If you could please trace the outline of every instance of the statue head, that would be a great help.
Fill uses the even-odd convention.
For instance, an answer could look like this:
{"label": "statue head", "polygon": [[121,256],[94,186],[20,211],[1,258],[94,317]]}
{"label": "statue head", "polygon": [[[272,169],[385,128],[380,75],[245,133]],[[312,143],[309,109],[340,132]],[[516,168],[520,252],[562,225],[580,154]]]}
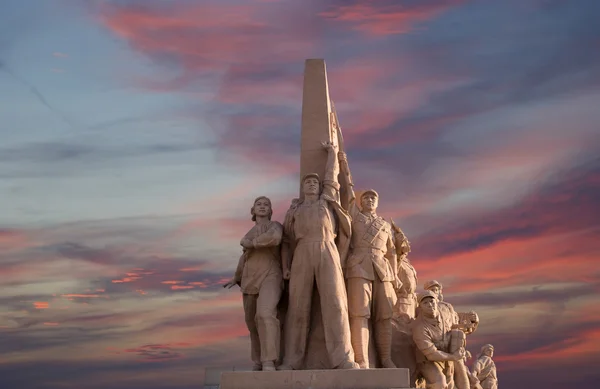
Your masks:
{"label": "statue head", "polygon": [[438,307],[437,302],[438,304],[437,296],[433,292],[426,290],[418,295],[417,299],[418,303],[419,311],[427,317],[436,317],[438,314]]}
{"label": "statue head", "polygon": [[478,357],[485,355],[491,358],[493,357],[494,348],[493,345],[489,344],[486,344],[482,346],[481,351]]}
{"label": "statue head", "polygon": [[262,217],[267,217],[270,221],[273,213],[272,208],[271,201],[268,197],[264,196],[258,196],[254,201],[253,205],[251,209],[252,221],[256,221],[257,216]]}
{"label": "statue head", "polygon": [[318,195],[320,192],[320,179],[318,173],[308,173],[303,177],[302,182],[302,192],[306,195]]}
{"label": "statue head", "polygon": [[442,284],[436,280],[432,280],[425,282],[424,287],[425,290],[430,291],[435,294],[437,298],[439,301],[443,301],[442,288]]}
{"label": "statue head", "polygon": [[378,193],[372,189],[368,189],[361,194],[360,202],[362,211],[367,212],[375,212],[378,206]]}

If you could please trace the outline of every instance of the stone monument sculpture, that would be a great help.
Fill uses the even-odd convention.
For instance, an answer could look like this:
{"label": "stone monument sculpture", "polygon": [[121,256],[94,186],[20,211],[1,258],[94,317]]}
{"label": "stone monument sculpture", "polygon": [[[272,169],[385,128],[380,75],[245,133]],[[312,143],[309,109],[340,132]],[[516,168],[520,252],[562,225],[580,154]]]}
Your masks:
{"label": "stone monument sculpture", "polygon": [[424,378],[428,389],[448,389],[447,372],[453,362],[460,361],[465,357],[465,350],[463,346],[465,336],[464,332],[447,326],[439,311],[437,294],[427,290],[418,295],[418,314],[412,326],[412,334],[417,350],[416,357],[417,369]]}
{"label": "stone monument sculpture", "polygon": [[280,248],[283,232],[283,227],[280,223],[271,220],[272,214],[272,208],[270,199],[264,196],[256,198],[251,209],[252,220],[256,223],[242,239],[240,243],[243,249],[234,277],[223,286],[229,288],[237,284],[241,287],[246,324],[250,332],[251,346],[251,357],[254,364],[253,370],[274,371],[276,362],[279,358],[280,352],[280,325],[277,315],[277,308],[282,292],[283,283],[280,254]]}
{"label": "stone monument sculpture", "polygon": [[345,369],[357,368],[350,339],[347,298],[342,270],[348,251],[350,232],[350,218],[339,202],[339,186],[337,177],[339,173],[338,146],[334,143],[329,141],[321,144],[328,152],[325,174],[322,180],[317,173],[307,173],[302,180],[302,187],[304,198],[299,200],[287,214],[284,224],[283,246],[289,246],[282,251],[293,254],[283,259],[292,261],[283,267],[290,270],[289,299],[284,335],[285,341],[285,355],[280,370],[301,369],[305,358],[311,321],[311,304],[313,296],[313,286],[316,285],[319,294],[326,349],[330,363],[334,368]]}
{"label": "stone monument sculpture", "polygon": [[[356,197],[351,181],[346,192],[348,209],[352,222],[352,233],[350,251],[345,272],[350,320],[350,327],[355,360],[361,368],[369,368],[369,352],[370,328],[373,329],[376,348],[381,368],[396,368],[391,358],[392,330],[392,320],[394,307],[397,300],[396,291],[402,286],[397,276],[397,264],[395,244],[390,224],[376,214],[378,203],[378,193],[371,189],[362,192],[359,197],[360,207],[356,203]],[[341,173],[351,178],[346,155],[342,151],[340,155]]]}
{"label": "stone monument sculpture", "polygon": [[[438,307],[441,319],[444,321],[445,328],[460,329],[464,334],[461,343],[461,347],[466,347],[466,339],[465,335],[470,334],[476,330],[479,323],[479,319],[476,313],[472,311],[464,313],[457,313],[451,304],[443,301],[443,289],[442,284],[435,280],[429,280],[424,285],[424,289],[430,291],[436,295],[438,300]],[[462,359],[449,364],[446,372],[449,385],[461,389],[468,389],[470,385],[468,378],[467,369]]]}
{"label": "stone monument sculpture", "polygon": [[492,360],[493,346],[485,345],[471,372],[465,368],[466,336],[477,329],[479,318],[475,312],[457,313],[451,305],[443,301],[442,284],[436,281],[426,282],[424,293],[416,294],[417,273],[408,258],[411,248],[406,235],[394,222],[388,223],[376,214],[380,195],[374,190],[355,193],[337,115],[329,94],[325,63],[322,59],[308,59],[305,64],[302,109],[299,194],[291,203],[282,225],[272,220],[271,200],[263,196],[256,198],[251,209],[254,226],[240,241],[243,250],[234,277],[223,286],[230,288],[237,284],[242,290],[246,324],[250,332],[253,372],[231,371],[221,373],[220,388],[228,389],[328,389],[334,386],[355,389],[426,387],[430,389],[497,389],[496,368]]}
{"label": "stone monument sculpture", "polygon": [[494,348],[491,344],[482,345],[481,351],[474,364],[472,370],[472,374],[478,378],[482,389],[498,389],[498,381],[495,363],[492,359],[494,350]]}

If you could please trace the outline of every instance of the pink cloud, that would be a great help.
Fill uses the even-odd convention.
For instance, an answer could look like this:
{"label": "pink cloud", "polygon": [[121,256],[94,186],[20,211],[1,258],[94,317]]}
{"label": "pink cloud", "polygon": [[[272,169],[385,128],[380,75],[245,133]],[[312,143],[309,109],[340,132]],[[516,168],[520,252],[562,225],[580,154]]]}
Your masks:
{"label": "pink cloud", "polygon": [[167,284],[172,285],[184,283],[184,281],[177,281],[173,280],[167,280],[169,281],[164,281],[160,282],[163,284]]}
{"label": "pink cloud", "polygon": [[452,0],[419,2],[415,2],[414,5],[404,5],[400,3],[387,5],[377,5],[373,1],[362,0],[349,5],[345,5],[333,8],[327,11],[320,13],[320,17],[351,25],[353,29],[371,36],[379,36],[408,33],[421,23],[432,19],[451,8],[459,5],[465,2],[464,0]]}
{"label": "pink cloud", "polygon": [[[150,88],[161,90],[181,89],[196,81],[206,74],[221,75],[232,65],[243,61],[247,64],[273,62],[297,61],[308,56],[314,45],[318,31],[314,23],[308,23],[307,18],[314,19],[314,15],[294,6],[286,9],[264,2],[249,2],[243,5],[220,4],[180,5],[166,7],[149,7],[130,5],[114,5],[102,7],[98,17],[99,21],[137,50],[158,59],[165,58],[176,61],[181,67],[182,73],[170,82],[160,83],[144,80],[143,85]],[[268,49],[269,58],[264,58]]]}
{"label": "pink cloud", "polygon": [[32,244],[33,242],[31,238],[27,232],[23,230],[12,229],[0,228],[0,248],[3,252],[20,250],[25,248]]}

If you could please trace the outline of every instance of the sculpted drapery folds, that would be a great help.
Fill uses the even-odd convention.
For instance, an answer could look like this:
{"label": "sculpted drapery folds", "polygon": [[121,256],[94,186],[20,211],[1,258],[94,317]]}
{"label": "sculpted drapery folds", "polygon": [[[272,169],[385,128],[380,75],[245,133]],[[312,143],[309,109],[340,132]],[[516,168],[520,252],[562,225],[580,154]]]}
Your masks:
{"label": "sculpted drapery folds", "polygon": [[326,141],[323,146],[328,152],[326,172],[322,182],[316,173],[307,174],[302,180],[304,199],[294,203],[287,213],[284,224],[283,255],[283,272],[289,279],[289,301],[284,333],[285,343],[285,354],[281,370],[294,369],[302,369],[306,351],[311,319],[311,301],[315,283],[320,297],[321,310],[326,348],[331,366],[344,369],[357,367],[350,341],[347,300],[342,269],[345,264],[351,230],[349,216],[341,207],[339,201],[339,186],[337,179],[339,168],[337,157],[337,145]]}
{"label": "sculpted drapery folds", "polygon": [[234,277],[223,286],[231,288],[235,284],[240,285],[243,296],[243,303],[245,314],[245,322],[250,332],[251,346],[251,357],[254,363],[254,370],[273,371],[280,352],[280,325],[277,315],[277,306],[281,296],[283,284],[280,262],[280,248],[283,232],[282,224],[271,220],[272,213],[271,202],[267,197],[261,196],[256,199],[251,209],[252,219],[256,224],[242,239],[240,243],[243,249]]}
{"label": "sculpted drapery folds", "polygon": [[[399,289],[401,284],[397,276],[397,258],[391,226],[376,214],[379,194],[373,189],[361,192],[358,205],[351,181],[347,191],[348,211],[352,220],[352,235],[349,258],[347,263],[345,275],[347,282],[347,286],[351,333],[356,362],[363,368],[369,368],[369,320],[372,324],[377,352],[382,368],[396,368],[391,358],[392,326],[393,309],[397,299],[395,290]],[[351,177],[346,155],[339,153],[341,170],[347,177]]]}

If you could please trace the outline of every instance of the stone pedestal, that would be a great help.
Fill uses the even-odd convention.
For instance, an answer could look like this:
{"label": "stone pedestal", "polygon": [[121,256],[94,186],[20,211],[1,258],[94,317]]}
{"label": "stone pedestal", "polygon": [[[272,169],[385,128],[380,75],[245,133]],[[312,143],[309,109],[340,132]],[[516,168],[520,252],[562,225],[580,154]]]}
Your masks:
{"label": "stone pedestal", "polygon": [[239,371],[222,373],[220,383],[220,389],[406,389],[410,388],[409,383],[409,369],[397,368],[399,369],[363,369],[341,370],[300,370],[265,372],[243,372]]}

